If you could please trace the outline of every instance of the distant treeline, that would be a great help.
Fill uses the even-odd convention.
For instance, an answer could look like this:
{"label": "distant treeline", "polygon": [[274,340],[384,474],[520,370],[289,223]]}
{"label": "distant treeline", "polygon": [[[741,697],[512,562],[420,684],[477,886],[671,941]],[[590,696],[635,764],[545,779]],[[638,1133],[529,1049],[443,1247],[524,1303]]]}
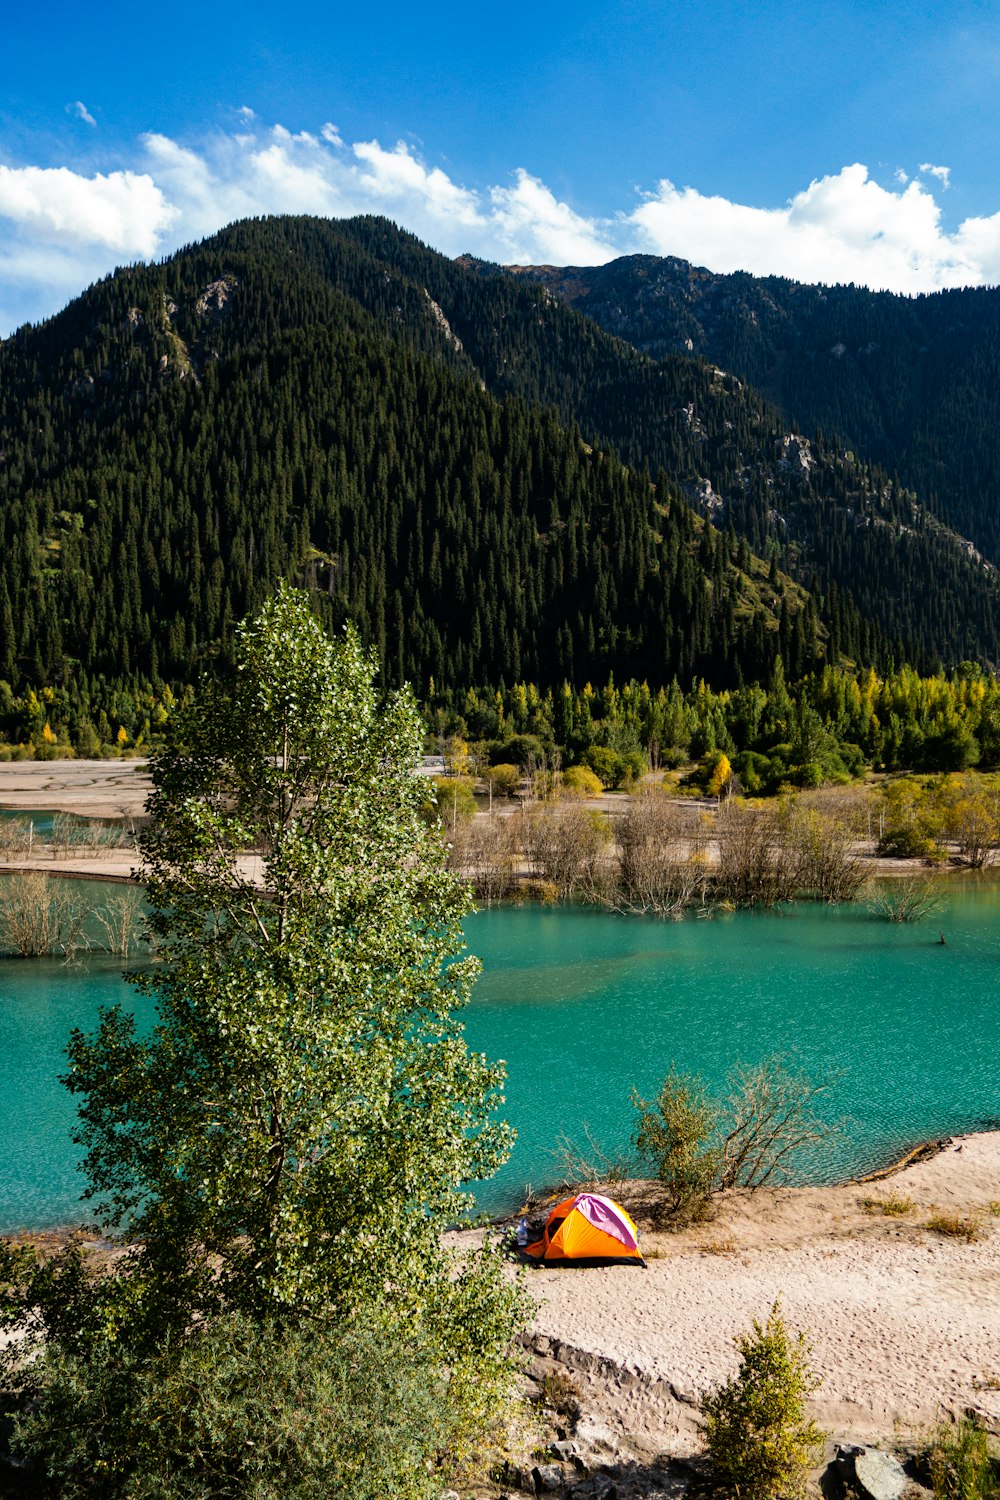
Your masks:
{"label": "distant treeline", "polygon": [[752,685],[717,692],[703,682],[686,692],[676,683],[655,690],[643,681],[542,692],[530,683],[492,692],[471,690],[451,701],[438,700],[429,716],[438,733],[480,742],[487,760],[523,765],[559,756],[562,765],[588,764],[606,786],[615,787],[648,768],[676,766],[724,751],[747,794],[770,793],[783,785],[810,786],[850,780],[866,769],[947,771],[1000,764],[1000,683],[973,664],[953,674],[924,677],[907,667],[881,676],[871,670],[855,674],[829,667],[789,688],[779,659],[766,686]]}
{"label": "distant treeline", "polygon": [[[431,683],[432,698],[424,704],[430,744],[455,738],[474,744],[486,763],[588,765],[609,788],[651,769],[670,768],[724,751],[747,794],[768,794],[783,785],[808,786],[850,780],[865,769],[947,771],[1000,766],[1000,681],[972,663],[950,674],[922,676],[908,666],[881,676],[872,669],[856,672],[828,667],[789,686],[779,657],[766,684],[716,690],[702,681],[686,691],[676,682],[656,688],[637,680],[543,690],[533,683],[443,693]],[[84,756],[149,749],[159,742],[175,706],[191,697],[191,688],[85,685],[15,692],[0,680],[0,758]]]}

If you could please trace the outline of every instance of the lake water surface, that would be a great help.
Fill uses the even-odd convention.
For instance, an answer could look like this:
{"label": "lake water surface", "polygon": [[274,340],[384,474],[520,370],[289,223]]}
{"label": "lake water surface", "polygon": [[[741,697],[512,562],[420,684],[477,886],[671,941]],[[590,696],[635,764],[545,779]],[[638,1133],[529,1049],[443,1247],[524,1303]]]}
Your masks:
{"label": "lake water surface", "polygon": [[[672,1061],[719,1087],[733,1062],[788,1050],[814,1076],[841,1075],[823,1103],[830,1117],[848,1117],[848,1127],[835,1155],[811,1169],[826,1178],[856,1173],[927,1137],[1000,1125],[1000,885],[951,880],[942,911],[919,924],[895,926],[873,919],[863,907],[796,906],[780,913],[742,913],[674,922],[609,915],[585,909],[497,908],[469,920],[468,941],[485,966],[465,1023],[469,1045],[508,1062],[507,1115],[520,1133],[511,1161],[477,1196],[486,1210],[509,1206],[528,1182],[538,1187],[558,1175],[553,1151],[561,1134],[583,1143],[585,1126],[608,1152],[627,1149],[632,1120],[630,1089],[652,1094]],[[71,970],[42,960],[0,963],[0,1230],[65,1224],[85,1218],[72,1143],[73,1102],[58,1083],[70,1028],[94,1026],[101,1003],[139,1003],[111,962]]]}

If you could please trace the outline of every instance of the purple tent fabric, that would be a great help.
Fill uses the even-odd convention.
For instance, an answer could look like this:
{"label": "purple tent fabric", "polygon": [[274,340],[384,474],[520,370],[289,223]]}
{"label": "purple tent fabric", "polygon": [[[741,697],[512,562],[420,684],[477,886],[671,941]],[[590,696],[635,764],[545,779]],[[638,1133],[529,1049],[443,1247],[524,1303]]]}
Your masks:
{"label": "purple tent fabric", "polygon": [[577,1196],[574,1206],[588,1221],[592,1226],[608,1234],[630,1249],[638,1248],[635,1233],[619,1208],[608,1199],[600,1195],[584,1193]]}

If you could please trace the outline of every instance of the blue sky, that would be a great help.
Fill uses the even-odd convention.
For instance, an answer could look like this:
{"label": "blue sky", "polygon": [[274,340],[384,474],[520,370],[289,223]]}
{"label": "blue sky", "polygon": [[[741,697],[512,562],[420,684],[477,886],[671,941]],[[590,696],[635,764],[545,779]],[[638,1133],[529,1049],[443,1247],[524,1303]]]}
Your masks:
{"label": "blue sky", "polygon": [[265,5],[144,7],[111,0],[90,9],[56,0],[46,8],[7,7],[0,53],[0,332],[53,311],[96,276],[125,262],[164,254],[242,214],[275,211],[384,212],[451,255],[466,249],[504,261],[595,262],[638,250],[680,255],[719,270],[743,268],[813,280],[853,280],[903,291],[1000,280],[1000,8],[992,3],[709,3],[504,4]]}

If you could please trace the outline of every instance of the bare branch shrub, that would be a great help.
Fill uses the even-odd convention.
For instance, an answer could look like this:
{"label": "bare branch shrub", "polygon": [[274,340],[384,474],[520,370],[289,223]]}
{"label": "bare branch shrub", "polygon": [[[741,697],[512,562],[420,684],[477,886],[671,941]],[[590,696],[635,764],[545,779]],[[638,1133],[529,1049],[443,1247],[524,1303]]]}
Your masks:
{"label": "bare branch shrub", "polygon": [[30,845],[33,841],[31,820],[27,817],[16,817],[12,818],[0,818],[0,859],[15,859],[28,853]]}
{"label": "bare branch shrub", "polygon": [[609,893],[618,909],[666,914],[679,913],[691,904],[699,893],[703,894],[706,878],[704,855],[704,824],[698,811],[678,806],[660,787],[643,786],[635,795],[616,826],[618,854],[616,887]]}
{"label": "bare branch shrub", "polygon": [[53,816],[49,843],[53,851],[65,857],[82,842],[82,828],[79,820],[71,815],[63,812],[56,812]]}
{"label": "bare branch shrub", "polygon": [[799,878],[798,857],[789,835],[789,812],[784,805],[758,810],[730,802],[719,815],[720,858],[716,879],[716,889],[720,897],[736,906],[772,906],[792,899],[796,892]]}
{"label": "bare branch shrub", "polygon": [[23,958],[61,954],[67,957],[86,948],[87,940],[83,931],[88,909],[42,872],[31,871],[24,874],[5,877],[0,881],[0,949]]}
{"label": "bare branch shrub", "polygon": [[721,1157],[716,1179],[717,1190],[740,1186],[753,1192],[771,1181],[784,1182],[798,1160],[814,1152],[838,1133],[839,1127],[817,1116],[813,1108],[815,1100],[831,1086],[830,1079],[816,1084],[806,1074],[792,1070],[786,1058],[776,1054],[752,1066],[736,1064],[728,1078],[729,1091],[723,1112],[729,1126],[721,1145]]}
{"label": "bare branch shrub", "polygon": [[868,877],[863,861],[854,852],[855,837],[848,823],[835,813],[823,813],[813,809],[795,808],[790,815],[788,829],[789,838],[796,855],[796,885],[801,892],[807,892],[829,902],[843,902],[855,899]]}
{"label": "bare branch shrub", "polygon": [[81,838],[86,847],[93,850],[137,850],[137,828],[135,819],[127,817],[121,821],[106,819],[91,819],[81,820]]}
{"label": "bare branch shrub", "polygon": [[869,910],[876,916],[884,920],[895,923],[916,922],[938,910],[942,904],[943,896],[930,878],[917,876],[895,878],[879,886],[868,904]]}
{"label": "bare branch shrub", "polygon": [[855,839],[866,839],[874,843],[880,835],[877,819],[883,801],[870,786],[855,783],[849,786],[827,786],[800,791],[796,798],[797,805],[845,827]]}
{"label": "bare branch shrub", "polygon": [[525,810],[521,822],[525,856],[534,875],[555,885],[563,896],[579,888],[593,886],[604,850],[610,839],[610,828],[605,817],[574,799],[561,799],[555,803],[535,804]]}
{"label": "bare branch shrub", "polygon": [[110,896],[106,902],[94,912],[94,917],[104,934],[104,941],[101,945],[108,952],[116,956],[127,958],[133,953],[143,939],[142,929],[143,913],[141,894],[135,886],[127,886]]}
{"label": "bare branch shrub", "polygon": [[489,905],[509,895],[514,884],[519,854],[518,818],[491,813],[456,829],[449,859],[450,865],[471,880],[480,899]]}
{"label": "bare branch shrub", "polygon": [[584,1145],[580,1144],[561,1132],[552,1151],[557,1167],[560,1190],[577,1191],[587,1188],[606,1187],[616,1193],[635,1173],[635,1162],[629,1155],[618,1152],[610,1152],[594,1139],[589,1125],[585,1122],[583,1126]]}

